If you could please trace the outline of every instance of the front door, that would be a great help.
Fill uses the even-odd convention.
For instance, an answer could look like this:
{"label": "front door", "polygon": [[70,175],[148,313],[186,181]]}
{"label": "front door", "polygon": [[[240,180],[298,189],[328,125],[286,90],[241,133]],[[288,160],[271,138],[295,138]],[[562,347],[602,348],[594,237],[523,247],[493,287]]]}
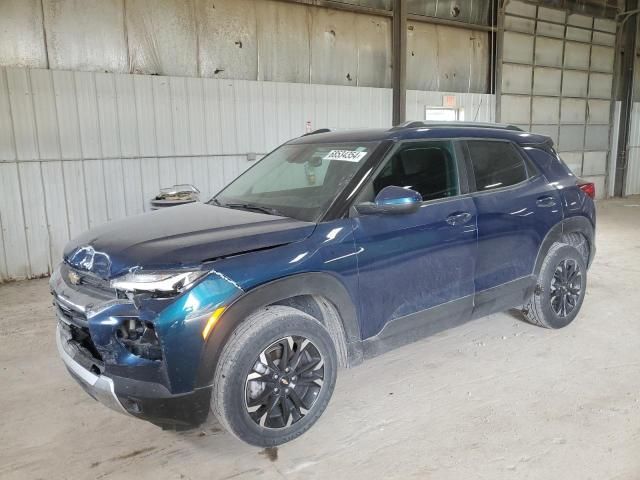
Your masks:
{"label": "front door", "polygon": [[379,353],[380,349],[391,348],[432,331],[444,328],[452,323],[470,318],[473,305],[476,240],[476,213],[473,200],[467,193],[466,176],[460,172],[465,168],[458,150],[460,145],[453,141],[402,142],[383,163],[356,202],[372,201],[381,189],[390,185],[410,188],[419,192],[424,199],[420,207],[415,213],[358,215],[353,219],[359,276],[359,309],[363,338],[386,339],[372,347],[375,351],[367,352],[365,343],[365,354]]}

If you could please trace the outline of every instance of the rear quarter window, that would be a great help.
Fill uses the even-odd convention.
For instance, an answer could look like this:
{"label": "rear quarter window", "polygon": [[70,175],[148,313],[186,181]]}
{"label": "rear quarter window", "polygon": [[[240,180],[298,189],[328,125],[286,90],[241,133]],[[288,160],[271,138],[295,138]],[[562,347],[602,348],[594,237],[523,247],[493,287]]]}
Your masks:
{"label": "rear quarter window", "polygon": [[485,191],[515,185],[527,179],[527,170],[524,159],[510,142],[472,140],[467,142],[470,157],[477,191]]}

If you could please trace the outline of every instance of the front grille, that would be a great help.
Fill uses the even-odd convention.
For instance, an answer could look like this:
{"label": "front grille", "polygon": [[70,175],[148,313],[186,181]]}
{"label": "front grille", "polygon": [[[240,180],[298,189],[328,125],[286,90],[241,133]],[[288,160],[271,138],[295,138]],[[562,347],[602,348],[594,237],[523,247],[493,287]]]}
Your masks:
{"label": "front grille", "polygon": [[54,292],[54,305],[59,318],[64,322],[70,324],[85,328],[88,327],[88,322],[85,314],[69,307],[58,298]]}
{"label": "front grille", "polygon": [[91,338],[86,317],[83,313],[70,308],[59,300],[54,293],[54,306],[62,328],[63,328],[67,342],[75,347],[75,350],[89,359],[102,363],[102,358]]}
{"label": "front grille", "polygon": [[103,359],[93,342],[88,328],[78,326],[61,322],[61,328],[64,330],[66,339],[69,344],[73,345],[78,352],[85,357],[92,363],[97,361],[102,366]]}

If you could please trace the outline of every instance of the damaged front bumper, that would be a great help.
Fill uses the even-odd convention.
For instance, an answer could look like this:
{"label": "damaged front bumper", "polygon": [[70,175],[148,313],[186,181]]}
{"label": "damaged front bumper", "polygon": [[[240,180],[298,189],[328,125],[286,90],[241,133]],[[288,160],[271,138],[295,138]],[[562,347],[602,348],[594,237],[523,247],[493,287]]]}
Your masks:
{"label": "damaged front bumper", "polygon": [[127,413],[126,409],[123,407],[115,393],[114,383],[112,379],[104,375],[97,374],[89,370],[73,358],[80,354],[70,341],[68,336],[64,332],[65,327],[59,323],[57,327],[56,336],[56,341],[59,354],[69,372],[72,376],[82,387],[89,395],[106,406],[121,413]]}
{"label": "damaged front bumper", "polygon": [[[61,263],[52,274],[50,282],[57,319],[56,340],[60,356],[71,375],[89,395],[111,409],[149,421],[164,428],[185,429],[201,424],[208,416],[211,387],[196,388],[195,377],[201,358],[200,354],[205,343],[201,333],[211,311],[219,305],[222,298],[231,298],[238,289],[218,275],[212,275],[181,295],[168,299],[151,299],[140,302],[119,298],[114,290],[101,289],[89,284],[74,284],[70,278],[84,274]],[[132,322],[138,322],[153,329],[160,341],[161,357],[144,358],[145,349],[133,349],[122,336],[122,329]]]}

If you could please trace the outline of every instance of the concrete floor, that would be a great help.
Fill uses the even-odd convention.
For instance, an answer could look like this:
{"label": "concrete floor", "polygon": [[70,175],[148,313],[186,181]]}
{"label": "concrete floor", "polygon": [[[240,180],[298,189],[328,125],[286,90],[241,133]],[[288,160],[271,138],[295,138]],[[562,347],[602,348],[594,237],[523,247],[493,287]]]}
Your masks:
{"label": "concrete floor", "polygon": [[215,426],[184,434],[165,432],[149,424],[111,412],[88,397],[67,374],[57,356],[54,341],[54,319],[45,279],[0,286],[0,478],[290,478],[321,479],[426,478],[449,479],[494,478],[640,479],[640,205],[640,198],[599,202],[598,255],[589,276],[587,296],[579,318],[565,330],[551,331],[527,325],[508,313],[494,315],[378,357],[354,369],[340,372],[335,395],[321,420],[304,437],[270,452],[247,446]]}

